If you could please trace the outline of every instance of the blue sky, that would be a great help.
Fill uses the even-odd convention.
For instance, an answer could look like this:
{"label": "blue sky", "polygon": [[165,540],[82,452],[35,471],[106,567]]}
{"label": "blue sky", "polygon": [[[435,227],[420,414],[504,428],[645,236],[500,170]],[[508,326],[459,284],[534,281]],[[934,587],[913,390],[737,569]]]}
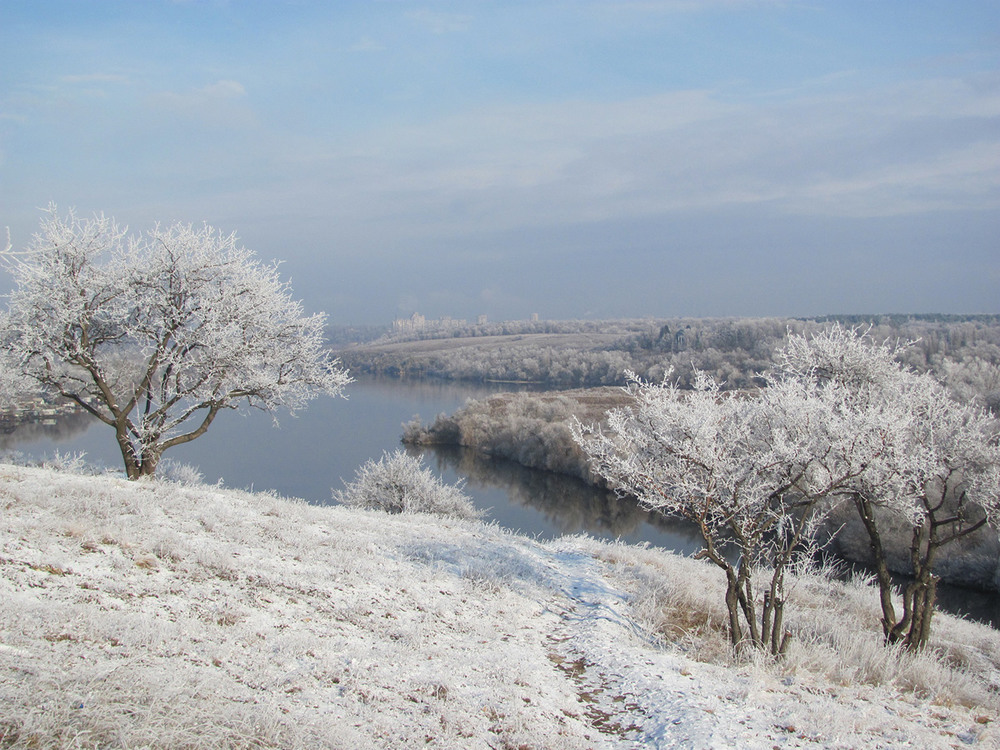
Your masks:
{"label": "blue sky", "polygon": [[25,245],[49,202],[84,213],[103,211],[139,230],[156,221],[206,222],[237,234],[265,259],[281,259],[297,296],[338,323],[385,323],[418,310],[430,317],[550,318],[1000,311],[1000,2],[801,0],[368,1],[350,2],[204,0],[3,0],[0,4],[0,226],[9,226],[14,247]]}

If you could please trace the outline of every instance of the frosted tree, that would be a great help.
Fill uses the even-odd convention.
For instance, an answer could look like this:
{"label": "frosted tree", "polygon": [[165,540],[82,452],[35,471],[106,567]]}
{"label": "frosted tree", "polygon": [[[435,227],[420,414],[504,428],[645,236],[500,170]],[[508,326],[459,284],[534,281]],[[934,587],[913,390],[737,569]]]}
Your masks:
{"label": "frosted tree", "polygon": [[892,610],[886,612],[885,623],[896,620],[887,634],[890,641],[898,641],[912,649],[922,648],[928,642],[938,577],[933,573],[938,554],[942,548],[974,533],[991,522],[995,529],[1000,519],[1000,450],[995,421],[982,408],[956,402],[945,388],[928,375],[911,376],[912,384],[905,392],[913,406],[907,445],[910,460],[906,475],[911,490],[903,496],[915,500],[913,509],[904,509],[904,517],[911,520],[910,562],[914,579],[901,589],[903,612],[896,619]]}
{"label": "frosted tree", "polygon": [[338,396],[352,379],[324,347],[322,314],[306,315],[272,265],[263,264],[232,235],[181,224],[130,236],[110,218],[80,219],[73,213],[62,219],[51,206],[27,250],[3,253],[4,264],[16,282],[6,311],[0,318],[0,337],[13,367],[45,395],[68,399],[113,429],[130,480],[153,474],[164,451],[202,436],[222,410],[247,405],[269,411],[284,407],[294,411],[320,392]]}
{"label": "frosted tree", "polygon": [[[718,384],[703,373],[696,373],[694,391],[685,391],[673,382],[649,383],[630,373],[628,390],[635,400],[634,407],[608,412],[606,429],[574,423],[574,435],[590,460],[593,469],[620,492],[635,496],[646,509],[694,522],[700,532],[704,549],[699,553],[724,571],[727,583],[725,595],[730,640],[736,649],[756,648],[778,655],[787,647],[788,635],[783,626],[785,572],[799,553],[807,552],[822,511],[817,499],[836,491],[852,468],[817,460],[828,454],[824,433],[814,428],[826,418],[826,405],[796,380],[773,381],[757,396],[720,391]],[[757,580],[763,572],[767,579],[763,589],[757,590]]]}
{"label": "frosted tree", "polygon": [[[827,460],[855,468],[853,477],[838,490],[854,504],[868,535],[879,590],[885,639],[916,651],[924,646],[929,638],[937,578],[933,570],[941,548],[1000,520],[1000,449],[995,421],[982,407],[957,402],[951,392],[929,375],[913,373],[898,363],[897,356],[904,345],[874,342],[866,332],[835,326],[811,337],[791,336],[780,354],[783,373],[813,388],[834,407],[822,427],[831,445]],[[886,551],[886,523],[907,528],[911,579],[896,595]],[[902,613],[895,606],[901,597]]]}

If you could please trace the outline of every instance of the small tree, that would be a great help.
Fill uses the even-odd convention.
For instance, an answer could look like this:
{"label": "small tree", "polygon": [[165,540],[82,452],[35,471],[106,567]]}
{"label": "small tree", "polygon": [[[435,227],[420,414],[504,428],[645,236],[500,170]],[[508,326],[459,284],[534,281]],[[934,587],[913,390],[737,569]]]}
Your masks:
{"label": "small tree", "polygon": [[[666,380],[659,384],[645,382],[630,373],[628,391],[635,399],[635,407],[608,412],[607,431],[595,426],[573,425],[574,435],[596,471],[620,492],[635,496],[647,509],[692,521],[700,531],[704,549],[699,553],[724,571],[727,582],[725,597],[730,641],[736,649],[755,648],[777,655],[785,650],[788,636],[783,627],[785,573],[796,554],[807,550],[820,516],[817,499],[837,489],[845,480],[838,465],[816,461],[829,453],[815,425],[823,420],[825,405],[796,381],[772,381],[760,394],[725,393],[706,375],[696,372],[694,391],[684,391]],[[769,577],[765,589],[758,592],[756,578],[761,571]],[[727,555],[727,544],[736,554]]]}
{"label": "small tree", "polygon": [[928,375],[910,376],[913,383],[908,393],[913,411],[908,437],[911,460],[905,474],[913,489],[906,495],[915,499],[915,510],[906,514],[912,521],[910,529],[910,560],[913,578],[902,590],[903,611],[888,633],[889,641],[902,643],[910,649],[922,649],[928,641],[934,608],[938,576],[933,573],[941,548],[974,533],[992,521],[995,528],[1000,517],[1000,449],[994,420],[982,409],[955,401],[947,390]]}
{"label": "small tree", "polygon": [[[941,548],[1000,520],[1000,449],[995,420],[982,408],[957,402],[951,393],[930,375],[912,373],[895,359],[904,345],[873,342],[867,333],[835,326],[812,337],[791,336],[779,356],[784,375],[809,385],[835,406],[822,428],[829,436],[831,460],[853,467],[853,477],[838,490],[854,504],[869,538],[872,561],[880,591],[883,630],[886,641],[917,650],[927,644],[934,607],[937,578],[933,571]],[[909,557],[913,579],[901,590],[902,614],[898,614],[886,547],[884,524],[888,519],[909,529]],[[858,441],[862,435],[876,436],[874,441]]]}
{"label": "small tree", "polygon": [[16,283],[7,311],[0,319],[0,338],[18,370],[45,394],[68,399],[114,429],[129,479],[153,474],[164,451],[202,436],[221,410],[246,404],[270,412],[282,406],[294,410],[320,392],[339,396],[351,377],[328,354],[323,343],[324,314],[306,315],[272,265],[263,265],[231,235],[180,224],[131,237],[108,217],[80,220],[71,212],[65,220],[50,207],[31,246],[24,253],[4,253],[4,260]]}

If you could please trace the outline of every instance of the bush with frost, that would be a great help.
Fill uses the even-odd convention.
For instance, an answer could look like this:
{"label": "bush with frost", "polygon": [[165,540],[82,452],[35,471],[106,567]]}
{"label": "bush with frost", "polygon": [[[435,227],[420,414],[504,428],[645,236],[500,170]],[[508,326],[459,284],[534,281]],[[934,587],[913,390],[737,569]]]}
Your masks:
{"label": "bush with frost", "polygon": [[159,468],[160,478],[173,483],[188,487],[192,487],[204,484],[204,476],[198,467],[171,459],[166,459],[160,462]]}
{"label": "bush with frost", "polygon": [[[609,411],[606,425],[573,424],[573,433],[597,473],[622,494],[633,495],[650,511],[689,520],[699,529],[704,547],[699,554],[725,571],[730,636],[734,647],[754,646],[781,655],[788,641],[781,625],[786,594],[784,573],[804,551],[811,554],[817,530],[833,504],[854,506],[864,527],[879,590],[884,640],[917,652],[928,644],[942,549],[1000,525],[1000,438],[994,418],[984,408],[956,401],[950,390],[928,373],[917,373],[897,361],[901,346],[875,342],[867,331],[836,326],[810,336],[790,334],[774,371],[761,377],[767,387],[755,394],[723,393],[718,382],[696,371],[694,391],[674,382],[650,383],[630,373],[632,406]],[[911,580],[899,593],[891,576],[888,540],[908,536]],[[771,582],[762,589],[754,578],[769,574]],[[738,552],[735,562],[726,553],[727,547]]]}
{"label": "bush with frost", "polygon": [[421,458],[408,455],[400,450],[391,453],[385,452],[380,460],[370,459],[357,470],[353,482],[345,484],[345,489],[332,492],[334,500],[348,506],[387,511],[391,513],[421,512],[462,519],[479,519],[482,514],[463,491],[461,482],[451,485],[445,483],[424,466]]}
{"label": "bush with frost", "polygon": [[64,453],[57,450],[52,456],[48,456],[43,459],[41,464],[44,468],[48,468],[73,474],[95,473],[87,465],[85,452],[72,452]]}
{"label": "bush with frost", "polygon": [[[928,643],[939,575],[938,564],[942,550],[989,528],[992,536],[1000,523],[1000,437],[994,417],[977,404],[958,401],[950,390],[929,373],[917,373],[897,361],[901,345],[879,344],[865,331],[834,327],[810,337],[790,336],[779,362],[786,376],[808,384],[818,395],[836,403],[826,422],[815,422],[814,429],[827,432],[829,449],[822,461],[854,467],[835,493],[855,507],[866,532],[879,591],[885,640],[918,651]],[[910,579],[897,597],[884,540],[901,530],[909,537]],[[862,444],[858,436],[875,435],[874,450]]]}

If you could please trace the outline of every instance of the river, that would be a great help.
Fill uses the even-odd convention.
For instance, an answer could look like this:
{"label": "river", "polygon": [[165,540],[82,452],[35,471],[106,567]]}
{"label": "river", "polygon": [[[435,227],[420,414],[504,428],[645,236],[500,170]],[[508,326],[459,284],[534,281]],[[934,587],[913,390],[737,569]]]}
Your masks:
{"label": "river", "polygon": [[[271,415],[254,411],[222,413],[203,437],[167,451],[164,458],[196,466],[209,484],[221,480],[226,487],[268,490],[322,504],[331,502],[331,492],[352,479],[357,468],[367,460],[401,447],[402,424],[417,415],[426,423],[442,412],[452,413],[470,398],[484,397],[503,388],[441,382],[363,378],[347,387],[348,399],[323,397],[314,401],[297,415],[279,414],[277,425]],[[439,447],[422,449],[427,464],[447,482],[465,481],[465,490],[477,505],[502,526],[543,538],[582,532],[598,536],[650,543],[688,553],[698,550],[697,542],[687,529],[674,529],[630,504],[569,477],[528,469],[512,462],[485,458],[465,449]],[[84,452],[88,463],[118,470],[122,461],[110,428],[84,415],[52,425],[30,425],[0,439],[0,449],[14,450],[31,459]]]}
{"label": "river", "polygon": [[[165,453],[167,458],[197,467],[208,484],[220,481],[227,487],[266,490],[320,504],[330,503],[332,490],[341,488],[363,462],[401,447],[402,424],[417,415],[426,423],[442,412],[452,413],[470,398],[481,398],[503,388],[443,382],[361,378],[347,388],[348,399],[321,397],[296,415],[279,414],[277,424],[272,416],[258,411],[222,413],[203,437]],[[630,503],[573,478],[525,468],[513,462],[482,457],[469,450],[451,447],[420,448],[427,464],[447,482],[461,482],[475,504],[501,526],[545,539],[576,532],[634,543],[645,542],[688,555],[700,549],[694,529],[647,513]],[[121,459],[110,428],[83,414],[51,425],[30,424],[0,438],[0,450],[18,452],[30,459],[84,452],[88,464],[121,470]],[[942,607],[1000,626],[1000,597],[944,586],[940,594]]]}

